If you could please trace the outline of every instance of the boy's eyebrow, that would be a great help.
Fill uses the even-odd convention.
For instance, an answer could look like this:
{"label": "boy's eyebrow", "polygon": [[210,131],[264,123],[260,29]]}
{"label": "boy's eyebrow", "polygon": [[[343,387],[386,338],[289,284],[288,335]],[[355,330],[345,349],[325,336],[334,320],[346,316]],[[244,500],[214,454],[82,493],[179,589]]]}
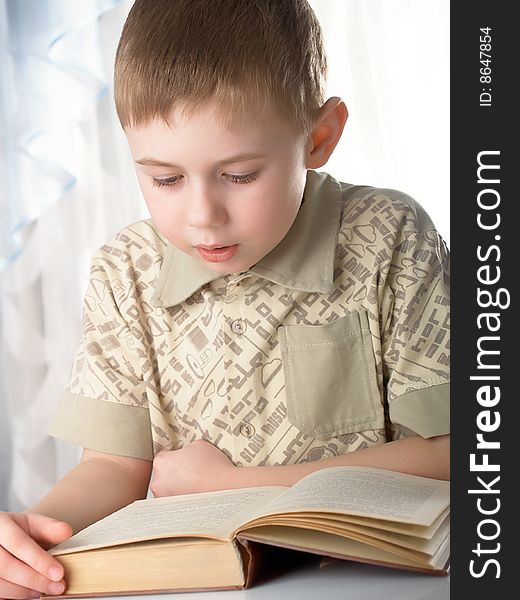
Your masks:
{"label": "boy's eyebrow", "polygon": [[[217,164],[225,164],[241,162],[243,161],[261,158],[265,158],[266,155],[260,154],[248,153],[250,154],[241,154],[229,157],[218,162]],[[175,165],[171,163],[148,157],[144,157],[136,160],[135,162],[141,165],[148,166],[171,167],[176,168],[180,168]]]}

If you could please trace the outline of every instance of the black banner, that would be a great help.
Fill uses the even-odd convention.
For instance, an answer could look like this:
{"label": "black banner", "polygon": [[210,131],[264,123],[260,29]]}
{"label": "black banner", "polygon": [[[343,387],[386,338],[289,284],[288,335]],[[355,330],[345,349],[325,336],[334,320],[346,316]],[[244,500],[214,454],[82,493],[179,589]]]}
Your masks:
{"label": "black banner", "polygon": [[452,366],[451,538],[451,587],[454,598],[488,599],[515,596],[513,557],[515,553],[513,535],[518,528],[513,509],[519,504],[513,490],[520,469],[517,465],[519,438],[516,434],[518,393],[515,387],[520,367],[515,368],[519,327],[516,313],[518,302],[512,290],[520,251],[520,232],[518,228],[517,192],[513,180],[520,172],[520,153],[514,143],[519,133],[518,108],[513,109],[518,71],[515,58],[519,55],[515,34],[516,22],[512,12],[513,3],[498,0],[465,2],[452,0],[451,6],[451,154]]}

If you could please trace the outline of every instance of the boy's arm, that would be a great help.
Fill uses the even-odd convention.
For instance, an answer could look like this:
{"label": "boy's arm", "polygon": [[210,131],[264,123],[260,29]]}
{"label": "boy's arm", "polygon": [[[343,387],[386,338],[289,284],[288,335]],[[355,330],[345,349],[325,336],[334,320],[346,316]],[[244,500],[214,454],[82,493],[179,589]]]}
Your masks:
{"label": "boy's arm", "polygon": [[44,498],[25,512],[43,515],[69,523],[75,532],[136,500],[146,498],[152,467],[151,461],[102,453],[85,448],[79,464],[57,483]]}
{"label": "boy's arm", "polygon": [[428,438],[413,436],[326,459],[289,465],[241,467],[235,466],[226,455],[206,440],[198,440],[179,450],[173,451],[163,451],[157,454],[154,460],[154,474],[150,487],[155,496],[164,496],[227,489],[262,486],[291,486],[299,480],[314,471],[328,467],[345,466],[357,466],[388,469],[421,476],[448,480],[450,476],[450,435],[445,435]]}
{"label": "boy's arm", "polygon": [[443,435],[430,438],[423,438],[419,436],[413,436],[326,459],[292,465],[286,465],[270,467],[252,467],[239,469],[236,473],[237,481],[240,481],[240,487],[267,485],[276,485],[291,486],[303,477],[314,471],[327,467],[344,466],[355,466],[387,469],[420,476],[446,480],[450,480],[450,435]]}
{"label": "boy's arm", "polygon": [[137,499],[146,498],[152,465],[150,461],[105,454],[85,449],[80,464],[58,482],[44,498],[34,506],[23,513],[0,513],[0,598],[28,599],[38,597],[43,593],[52,594],[62,594],[65,587],[63,580],[64,572],[62,565],[45,551],[45,549],[70,537],[71,533],[79,530]]}

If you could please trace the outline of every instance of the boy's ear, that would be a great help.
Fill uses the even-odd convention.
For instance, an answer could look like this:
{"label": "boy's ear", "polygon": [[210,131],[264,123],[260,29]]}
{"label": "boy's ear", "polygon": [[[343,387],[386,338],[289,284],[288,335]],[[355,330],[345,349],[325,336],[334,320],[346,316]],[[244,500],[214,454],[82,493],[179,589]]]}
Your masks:
{"label": "boy's ear", "polygon": [[348,112],[345,104],[341,98],[337,97],[331,97],[327,101],[320,109],[312,131],[309,136],[306,168],[313,169],[320,168],[327,162],[338,142],[341,136],[348,117]]}

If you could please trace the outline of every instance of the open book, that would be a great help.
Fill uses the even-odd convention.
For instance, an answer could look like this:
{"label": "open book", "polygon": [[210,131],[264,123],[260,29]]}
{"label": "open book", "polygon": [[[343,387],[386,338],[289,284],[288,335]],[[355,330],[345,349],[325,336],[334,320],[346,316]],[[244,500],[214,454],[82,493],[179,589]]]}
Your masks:
{"label": "open book", "polygon": [[263,545],[280,546],[320,555],[436,574],[447,574],[449,570],[449,482],[407,475],[391,471],[353,467],[338,467],[319,470],[305,477],[291,487],[260,487],[185,495],[137,501],[82,530],[65,542],[49,550],[64,565],[67,587],[64,596],[130,594],[221,589],[246,588],[253,584],[260,567],[259,559]]}

